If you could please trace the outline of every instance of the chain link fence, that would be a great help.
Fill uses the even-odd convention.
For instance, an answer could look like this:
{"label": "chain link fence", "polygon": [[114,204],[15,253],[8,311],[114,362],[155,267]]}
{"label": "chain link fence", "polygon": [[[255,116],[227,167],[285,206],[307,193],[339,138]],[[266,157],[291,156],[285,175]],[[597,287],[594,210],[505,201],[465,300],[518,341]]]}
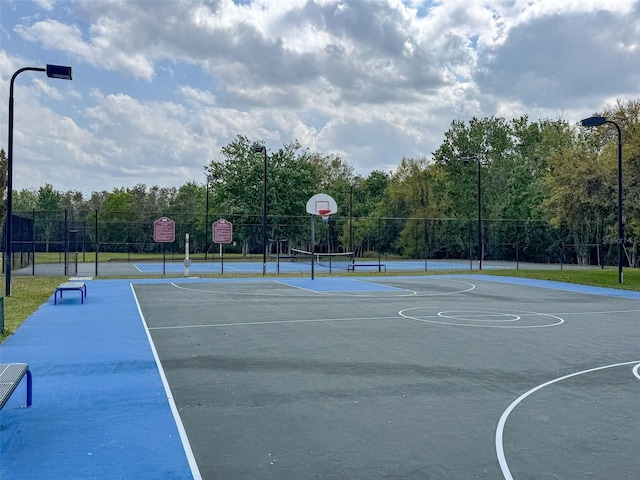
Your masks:
{"label": "chain link fence", "polygon": [[[480,231],[477,219],[384,218],[380,217],[353,218],[334,216],[324,225],[317,216],[273,216],[267,216],[268,256],[288,255],[292,248],[318,252],[354,252],[356,258],[431,259],[486,260],[556,264],[591,265],[617,265],[617,245],[607,239],[607,230],[601,225],[552,225],[547,222],[519,219],[483,219]],[[211,224],[222,217],[233,224],[233,243],[225,245],[225,254],[240,259],[256,260],[262,257],[263,233],[262,216],[241,214],[153,212],[85,211],[64,210],[17,212],[13,218],[12,269],[16,274],[35,275],[35,265],[44,263],[59,265],[58,275],[74,275],[78,262],[96,262],[96,276],[98,262],[115,261],[144,261],[154,254],[168,256],[169,260],[180,261],[184,258],[186,234],[189,234],[190,253],[195,262],[216,254],[218,246],[212,242]],[[155,242],[153,236],[154,221],[166,216],[175,222],[175,241],[168,243]],[[625,264],[637,267],[637,243],[631,239],[630,253]],[[312,217],[316,222],[314,247],[310,246]],[[7,259],[3,257],[3,271]]]}

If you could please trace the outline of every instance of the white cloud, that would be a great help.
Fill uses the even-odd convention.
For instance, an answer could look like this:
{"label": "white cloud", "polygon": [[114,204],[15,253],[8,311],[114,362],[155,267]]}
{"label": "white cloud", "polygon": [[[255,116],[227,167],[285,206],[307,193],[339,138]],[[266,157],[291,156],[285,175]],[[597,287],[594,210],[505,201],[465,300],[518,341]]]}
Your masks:
{"label": "white cloud", "polygon": [[74,65],[74,82],[63,87],[41,78],[20,81],[21,114],[32,120],[17,125],[22,141],[35,136],[40,140],[19,147],[47,172],[49,159],[70,164],[71,175],[43,173],[43,178],[55,178],[57,188],[107,189],[140,183],[176,186],[205,175],[202,167],[239,134],[265,141],[271,151],[297,138],[304,146],[320,152],[338,152],[361,174],[376,169],[387,171],[404,157],[428,155],[436,149],[452,120],[495,115],[511,118],[527,113],[532,120],[590,113],[612,99],[635,96],[640,79],[640,8],[638,0],[443,0],[439,1],[399,0],[303,0],[242,2],[193,0],[160,2],[94,0],[18,2],[2,18],[2,31],[18,33],[7,38],[0,53],[1,94],[6,98],[9,75],[23,64],[64,63]]}
{"label": "white cloud", "polygon": [[48,11],[52,11],[56,3],[56,0],[34,0],[43,10]]}

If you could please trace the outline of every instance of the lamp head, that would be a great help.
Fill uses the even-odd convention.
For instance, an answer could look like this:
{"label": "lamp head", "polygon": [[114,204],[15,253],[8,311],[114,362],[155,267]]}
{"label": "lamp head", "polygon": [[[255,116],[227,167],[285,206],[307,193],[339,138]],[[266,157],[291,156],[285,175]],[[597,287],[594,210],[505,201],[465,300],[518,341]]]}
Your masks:
{"label": "lamp head", "polygon": [[465,165],[469,164],[472,158],[473,157],[463,156],[465,157],[461,157],[460,159]]}
{"label": "lamp head", "polygon": [[72,67],[56,65],[52,65],[46,64],[46,73],[49,78],[55,78],[59,79],[72,80]]}
{"label": "lamp head", "polygon": [[594,116],[581,120],[581,125],[584,127],[588,127],[599,126],[605,124],[607,121],[606,117],[598,116]]}
{"label": "lamp head", "polygon": [[252,148],[254,153],[266,152],[266,147],[265,147],[262,145],[254,145]]}

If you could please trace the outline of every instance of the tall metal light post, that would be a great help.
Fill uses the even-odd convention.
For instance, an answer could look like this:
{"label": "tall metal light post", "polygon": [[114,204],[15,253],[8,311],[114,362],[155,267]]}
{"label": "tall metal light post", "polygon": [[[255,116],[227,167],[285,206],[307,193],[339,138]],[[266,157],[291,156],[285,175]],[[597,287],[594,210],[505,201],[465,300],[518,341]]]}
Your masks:
{"label": "tall metal light post", "polygon": [[206,195],[205,218],[205,252],[204,259],[206,262],[207,258],[209,245],[209,236],[211,233],[211,227],[209,223],[209,190],[210,184],[213,180],[212,176],[208,175],[206,178]]}
{"label": "tall metal light post", "polygon": [[478,254],[479,262],[479,270],[482,270],[482,262],[484,247],[483,249],[482,228],[482,198],[481,175],[481,163],[480,156],[476,155],[477,156],[465,157],[461,157],[461,159],[466,166],[472,160],[476,160],[477,164],[477,207],[478,211],[477,215],[478,225],[478,246],[479,250]]}
{"label": "tall metal light post", "polygon": [[[359,184],[356,180],[356,182],[350,184],[349,207],[349,251],[353,254],[353,190],[359,186]],[[354,261],[354,257],[352,255],[352,261]]]}
{"label": "tall metal light post", "polygon": [[14,100],[13,94],[14,88],[14,83],[17,76],[24,71],[30,71],[45,72],[49,78],[54,78],[72,80],[72,68],[67,66],[51,65],[46,65],[46,68],[36,67],[25,67],[16,71],[11,78],[10,83],[8,129],[8,146],[7,169],[7,193],[6,212],[5,235],[5,258],[6,290],[5,294],[8,298],[11,294],[12,252],[12,191],[13,187],[12,182],[13,156],[13,134]]}
{"label": "tall metal light post", "polygon": [[256,153],[262,152],[264,155],[263,185],[263,253],[263,275],[266,275],[267,239],[267,154],[266,147],[262,145],[254,145],[252,150]]}
{"label": "tall metal light post", "polygon": [[601,116],[594,116],[581,120],[581,125],[585,127],[591,127],[603,125],[607,123],[616,126],[618,137],[618,237],[617,241],[618,245],[618,281],[621,285],[623,282],[623,266],[624,244],[623,202],[622,173],[622,138],[620,126],[616,122],[609,120],[605,117]]}

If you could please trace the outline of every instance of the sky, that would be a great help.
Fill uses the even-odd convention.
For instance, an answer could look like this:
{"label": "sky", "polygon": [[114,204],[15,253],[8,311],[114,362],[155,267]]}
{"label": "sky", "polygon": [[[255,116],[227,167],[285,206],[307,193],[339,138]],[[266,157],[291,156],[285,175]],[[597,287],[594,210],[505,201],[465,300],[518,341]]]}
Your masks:
{"label": "sky", "polygon": [[136,186],[179,187],[190,181],[205,185],[207,163],[222,159],[221,149],[240,135],[265,144],[268,154],[294,141],[313,152],[339,156],[363,177],[376,170],[392,173],[403,158],[431,158],[453,121],[496,116],[510,120],[527,114],[530,121],[564,119],[572,124],[610,105],[640,98],[640,0],[137,0],[0,0],[0,148],[7,150],[10,79],[19,68],[59,64],[73,67],[73,81],[50,79],[44,73],[26,71],[17,76],[14,85],[13,189],[38,189],[48,183],[60,191],[97,192]]}

